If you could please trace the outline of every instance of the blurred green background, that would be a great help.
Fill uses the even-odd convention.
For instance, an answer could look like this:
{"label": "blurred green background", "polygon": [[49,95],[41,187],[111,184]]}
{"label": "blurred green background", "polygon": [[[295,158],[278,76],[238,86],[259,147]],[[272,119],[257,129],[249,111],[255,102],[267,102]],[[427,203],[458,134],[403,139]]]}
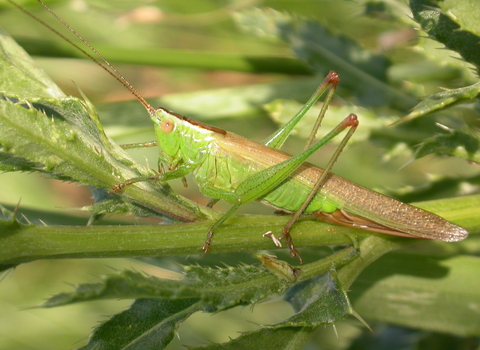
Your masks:
{"label": "blurred green background", "polygon": [[[293,57],[289,47],[279,40],[267,40],[241,31],[232,19],[231,12],[259,6],[285,11],[317,20],[332,31],[353,39],[374,52],[386,55],[393,64],[388,76],[400,90],[410,93],[413,99],[436,92],[439,86],[455,88],[474,81],[473,76],[465,76],[464,71],[451,66],[429,65],[427,60],[412,49],[417,35],[413,29],[399,22],[365,16],[363,3],[351,1],[274,0],[268,1],[216,1],[212,0],[148,1],[59,0],[46,2],[52,9],[109,59],[146,98],[212,89],[248,86],[252,84],[282,82],[292,78],[305,79],[311,74],[300,62],[284,72],[250,72],[242,63],[248,55],[263,58]],[[62,349],[79,347],[86,342],[85,337],[97,322],[129,305],[129,301],[87,303],[55,309],[31,309],[52,293],[71,289],[68,285],[92,280],[114,269],[133,268],[162,276],[166,272],[135,260],[101,260],[40,261],[21,266],[3,276],[0,285],[0,349]],[[105,114],[106,130],[119,144],[154,140],[149,118],[145,115],[132,118],[137,125],[122,124],[111,118],[112,110],[122,108],[121,101],[133,99],[128,91],[93,63],[83,59],[44,57],[62,55],[68,48],[61,39],[4,1],[0,5],[0,25],[31,52],[37,54],[36,61],[66,93],[79,96],[79,88]],[[335,173],[366,186],[401,198],[410,195],[409,200],[424,200],[469,193],[473,189],[454,187],[421,196],[421,190],[436,176],[466,178],[476,176],[479,170],[460,159],[448,159],[430,156],[411,163],[412,154],[403,142],[387,151],[379,143],[363,142],[349,147],[334,166]],[[21,200],[22,211],[28,218],[45,217],[61,225],[65,212],[78,218],[76,224],[85,224],[89,217],[75,209],[92,203],[90,191],[85,187],[50,180],[35,174],[1,174],[0,203],[12,207]],[[253,311],[237,308],[221,315],[195,315],[182,326],[179,339],[174,340],[169,349],[182,348],[182,344],[198,345],[225,341],[243,331],[255,328],[254,323],[273,323],[286,317],[291,311],[286,303],[278,301],[257,305]],[[257,141],[261,140],[277,127],[265,113],[253,108],[234,119],[227,115],[213,119],[207,118],[216,111],[202,110],[194,117]],[[352,319],[337,323],[338,340],[332,327],[320,330],[310,348],[323,344],[326,349],[342,349],[365,330]],[[46,11],[34,1],[18,1],[40,18],[65,33]],[[158,66],[142,66],[142,51],[152,49],[160,49]],[[153,167],[156,163],[155,149],[142,149],[131,152],[142,163],[146,157]],[[406,329],[386,328],[376,334],[393,334],[392,338],[413,337]],[[338,103],[358,103],[354,96],[340,85]],[[209,202],[193,189],[193,193],[186,193],[181,184],[174,184],[175,189],[202,204]],[[408,9],[402,1],[392,1],[398,16],[408,21]],[[312,162],[325,165],[333,147],[327,147]],[[296,137],[287,146],[290,153],[299,152],[304,141]],[[255,204],[242,208],[243,212],[271,212],[268,208]],[[115,48],[138,50],[138,58],[115,53]],[[393,109],[387,113],[392,117],[405,115],[411,106],[406,106],[404,111]],[[207,53],[218,53],[217,61],[207,57]],[[412,189],[419,190],[420,195],[411,197]]]}

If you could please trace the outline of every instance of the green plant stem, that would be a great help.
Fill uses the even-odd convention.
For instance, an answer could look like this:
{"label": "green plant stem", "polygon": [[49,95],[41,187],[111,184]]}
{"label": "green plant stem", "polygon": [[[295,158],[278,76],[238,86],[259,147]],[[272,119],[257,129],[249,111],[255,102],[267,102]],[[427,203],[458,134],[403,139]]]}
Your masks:
{"label": "green plant stem", "polygon": [[[211,221],[203,221],[188,224],[129,226],[24,226],[14,222],[4,222],[0,238],[0,265],[11,265],[34,261],[38,259],[131,257],[189,254],[199,254]],[[358,247],[362,253],[356,259],[362,259],[364,267],[384,253],[395,248],[422,241],[421,240],[391,237],[386,237],[360,230],[328,224],[304,217],[294,226],[292,233],[297,247],[303,247],[325,245],[345,245],[354,243],[360,238],[368,236]],[[273,243],[262,235],[269,230],[279,233],[289,218],[284,216],[247,216],[234,218],[217,230],[213,240],[212,252],[250,251],[261,249],[275,249]],[[466,227],[472,233],[480,233],[480,219],[478,215],[478,207],[480,203],[480,195],[420,203],[422,208],[435,212]],[[356,261],[354,270],[345,269],[341,274],[342,282],[349,284],[361,270]]]}
{"label": "green plant stem", "polygon": [[[211,220],[198,223],[163,225],[117,226],[29,226],[23,227],[1,238],[0,253],[0,264],[15,264],[28,262],[38,259],[130,257],[189,254],[200,254]],[[279,233],[289,217],[269,216],[259,217],[240,217],[233,219],[215,233],[211,253],[220,252],[239,251],[276,248],[272,242],[262,236],[268,229]],[[332,230],[332,225],[303,219],[296,229],[302,233],[297,242],[302,246],[348,244],[352,242],[348,234],[342,234],[337,230]]]}
{"label": "green plant stem", "polygon": [[338,277],[343,287],[348,289],[362,271],[372,263],[383,255],[393,250],[412,244],[412,239],[406,240],[400,237],[396,237],[388,236],[390,237],[370,235],[363,240],[358,248],[359,252],[358,256],[354,258],[344,266],[339,269],[338,273]]}

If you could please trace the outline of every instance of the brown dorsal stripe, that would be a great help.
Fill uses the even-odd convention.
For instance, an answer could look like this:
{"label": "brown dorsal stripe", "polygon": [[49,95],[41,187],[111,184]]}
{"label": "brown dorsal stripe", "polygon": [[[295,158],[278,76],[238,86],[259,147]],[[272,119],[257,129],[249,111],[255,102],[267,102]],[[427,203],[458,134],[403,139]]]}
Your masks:
{"label": "brown dorsal stripe", "polygon": [[169,110],[161,107],[156,110],[162,110],[182,120],[186,121],[191,124],[211,131],[216,132],[225,136],[227,132],[225,130],[206,124],[187,117],[176,113]]}

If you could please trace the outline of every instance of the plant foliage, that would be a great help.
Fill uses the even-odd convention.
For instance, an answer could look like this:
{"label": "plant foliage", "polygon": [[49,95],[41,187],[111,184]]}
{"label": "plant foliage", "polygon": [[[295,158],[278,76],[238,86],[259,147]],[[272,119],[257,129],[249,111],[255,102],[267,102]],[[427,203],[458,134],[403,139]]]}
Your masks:
{"label": "plant foliage", "polygon": [[[431,155],[460,159],[463,168],[480,161],[480,140],[478,134],[478,53],[480,8],[471,0],[453,1],[411,0],[409,9],[402,1],[362,1],[342,3],[342,11],[357,11],[357,22],[353,26],[344,21],[334,30],[338,16],[317,19],[318,12],[296,14],[297,9],[245,8],[226,11],[229,31],[234,23],[236,38],[254,38],[264,46],[274,45],[290,55],[216,53],[197,51],[193,61],[191,51],[161,49],[135,49],[135,56],[120,44],[105,47],[105,56],[113,61],[156,65],[283,74],[283,79],[260,84],[166,95],[151,102],[207,122],[263,115],[282,125],[297,111],[329,69],[341,75],[340,97],[334,100],[324,125],[327,132],[351,111],[360,115],[362,124],[350,142],[357,147],[380,146],[385,157],[419,158]],[[279,323],[262,325],[229,341],[190,349],[303,349],[317,329],[357,314],[373,322],[387,322],[428,332],[442,332],[459,337],[480,336],[479,313],[480,298],[478,244],[480,194],[478,169],[453,174],[448,166],[423,184],[391,194],[411,200],[430,200],[417,205],[466,227],[472,235],[464,242],[453,244],[429,242],[382,256],[419,241],[371,234],[302,218],[293,232],[298,247],[312,247],[304,250],[305,265],[297,266],[261,253],[253,264],[233,262],[181,266],[182,278],[167,279],[132,270],[123,270],[101,277],[98,283],[80,283],[71,292],[56,294],[39,306],[45,308],[109,299],[134,299],[130,307],[98,325],[82,349],[163,349],[170,344],[182,322],[197,312],[218,313],[240,306],[256,305],[278,295],[292,307],[291,315]],[[11,210],[2,207],[4,217],[0,222],[0,268],[4,270],[40,259],[102,258],[107,257],[150,258],[151,267],[174,257],[198,253],[207,229],[220,213],[177,194],[168,184],[156,182],[137,183],[120,194],[111,193],[112,186],[132,177],[155,175],[156,171],[142,165],[112,140],[111,133],[118,137],[150,128],[148,117],[136,117],[142,106],[128,101],[101,106],[99,113],[88,99],[67,96],[4,31],[0,36],[0,171],[7,172],[30,172],[89,187],[96,202],[82,209],[92,214],[88,226],[36,224],[43,216],[20,218],[21,207]],[[228,253],[276,248],[261,234],[270,229],[278,233],[289,218],[267,215],[234,218],[213,240],[213,252]],[[413,33],[413,29],[422,31],[414,44],[385,44],[382,50],[374,48],[366,33]],[[156,217],[173,225],[137,225],[135,221],[123,226],[101,224],[105,215],[127,213],[137,217]],[[305,138],[321,106],[315,106],[295,131]],[[43,53],[44,39],[18,38],[29,51]],[[48,54],[73,56],[71,48],[53,45]],[[117,11],[131,12],[133,5],[120,2]],[[451,199],[434,200],[434,193],[443,193]],[[106,3],[96,8],[101,14],[110,6]],[[452,83],[442,92],[437,85]]]}

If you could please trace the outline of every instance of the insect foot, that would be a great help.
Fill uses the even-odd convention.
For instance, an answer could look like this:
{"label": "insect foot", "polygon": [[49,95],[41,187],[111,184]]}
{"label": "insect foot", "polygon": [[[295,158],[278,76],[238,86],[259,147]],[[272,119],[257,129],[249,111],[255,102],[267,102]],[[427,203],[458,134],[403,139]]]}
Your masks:
{"label": "insect foot", "polygon": [[122,189],[127,186],[125,183],[120,183],[122,184],[113,185],[112,187],[112,191],[109,191],[109,193],[117,193],[121,192]]}
{"label": "insect foot", "polygon": [[207,237],[205,242],[201,249],[203,250],[203,252],[202,256],[205,256],[210,250],[211,246],[211,242],[213,234],[213,231],[211,230],[207,233]]}
{"label": "insect foot", "polygon": [[263,237],[264,237],[272,239],[272,240],[275,245],[276,246],[280,248],[282,247],[282,245],[280,241],[272,232],[273,231],[269,231],[265,233],[264,232]]}
{"label": "insect foot", "polygon": [[303,264],[303,260],[300,255],[298,251],[295,249],[292,238],[289,233],[289,227],[287,226],[282,230],[282,234],[281,238],[284,239],[285,239],[290,250],[290,255],[292,258],[297,257],[298,257],[300,264]]}

